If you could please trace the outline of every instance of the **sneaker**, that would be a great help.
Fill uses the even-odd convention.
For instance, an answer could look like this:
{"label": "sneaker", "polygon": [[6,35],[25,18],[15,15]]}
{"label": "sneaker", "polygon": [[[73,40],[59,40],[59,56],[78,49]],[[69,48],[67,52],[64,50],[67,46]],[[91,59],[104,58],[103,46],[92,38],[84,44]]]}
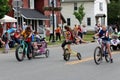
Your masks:
{"label": "sneaker", "polygon": [[110,63],[113,63],[113,59],[110,59]]}

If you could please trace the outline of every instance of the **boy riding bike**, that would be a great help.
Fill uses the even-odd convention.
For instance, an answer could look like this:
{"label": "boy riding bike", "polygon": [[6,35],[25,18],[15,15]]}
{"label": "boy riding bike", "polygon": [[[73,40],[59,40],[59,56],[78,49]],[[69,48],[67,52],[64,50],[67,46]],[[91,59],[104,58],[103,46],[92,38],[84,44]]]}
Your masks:
{"label": "boy riding bike", "polygon": [[[102,48],[105,46],[107,47],[108,52],[110,56],[110,62],[113,63],[112,55],[111,55],[111,50],[110,50],[110,38],[109,38],[109,34],[107,29],[106,26],[102,26],[102,29],[97,33],[94,36],[97,36],[102,39],[102,42],[103,44],[102,44]],[[106,45],[105,44],[106,44]]]}

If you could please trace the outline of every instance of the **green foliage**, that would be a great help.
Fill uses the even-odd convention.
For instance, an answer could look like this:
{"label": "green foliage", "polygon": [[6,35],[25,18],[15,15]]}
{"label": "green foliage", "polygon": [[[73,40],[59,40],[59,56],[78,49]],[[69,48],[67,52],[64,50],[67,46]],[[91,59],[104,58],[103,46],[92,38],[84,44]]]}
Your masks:
{"label": "green foliage", "polygon": [[108,4],[108,24],[112,24],[119,23],[120,19],[119,21],[120,17],[120,0],[111,0],[111,2],[112,3]]}
{"label": "green foliage", "polygon": [[82,21],[85,15],[84,10],[83,3],[82,6],[81,4],[79,8],[77,12],[76,10],[73,14],[74,14],[76,18],[79,22],[81,24]]}
{"label": "green foliage", "polygon": [[0,0],[0,19],[4,17],[4,15],[8,13],[10,9],[10,5],[9,7],[8,2],[10,0]]}

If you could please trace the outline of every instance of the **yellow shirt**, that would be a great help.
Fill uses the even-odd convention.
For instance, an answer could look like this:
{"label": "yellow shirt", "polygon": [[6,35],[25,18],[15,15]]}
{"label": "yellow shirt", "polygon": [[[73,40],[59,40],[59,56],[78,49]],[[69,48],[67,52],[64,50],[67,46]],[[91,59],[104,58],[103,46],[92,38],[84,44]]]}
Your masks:
{"label": "yellow shirt", "polygon": [[30,32],[26,32],[24,29],[24,32],[23,30],[21,34],[24,38],[25,39],[32,33]]}

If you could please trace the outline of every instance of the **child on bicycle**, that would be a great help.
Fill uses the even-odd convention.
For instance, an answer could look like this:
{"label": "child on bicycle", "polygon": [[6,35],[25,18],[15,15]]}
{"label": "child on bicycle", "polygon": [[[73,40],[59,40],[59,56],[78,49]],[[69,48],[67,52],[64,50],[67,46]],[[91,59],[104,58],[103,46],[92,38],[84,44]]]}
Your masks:
{"label": "child on bicycle", "polygon": [[68,26],[66,26],[64,27],[66,31],[65,34],[65,39],[62,44],[61,46],[63,49],[64,50],[65,45],[67,45],[69,49],[70,51],[71,49],[70,44],[74,43],[77,44],[81,42],[85,43],[87,42],[81,39],[81,38],[76,35],[78,34],[75,34],[73,30]]}
{"label": "child on bicycle", "polygon": [[70,46],[70,44],[74,42],[74,36],[72,32],[72,29],[68,26],[66,26],[64,27],[66,31],[65,34],[65,39],[62,44],[61,46],[63,49],[63,51],[66,44],[70,50],[71,49]]}
{"label": "child on bicycle", "polygon": [[109,34],[106,26],[102,26],[102,28],[99,32],[94,35],[97,36],[102,39],[102,44],[103,42],[102,49],[104,46],[105,43],[108,50],[108,52],[110,56],[110,62],[113,63],[112,55],[111,55],[110,42]]}
{"label": "child on bicycle", "polygon": [[[28,50],[31,58],[32,56],[32,48],[31,41],[32,31],[29,25],[27,28],[26,26],[26,29],[22,31],[21,35],[22,35],[25,41],[28,45]],[[24,58],[24,55],[23,56]]]}

